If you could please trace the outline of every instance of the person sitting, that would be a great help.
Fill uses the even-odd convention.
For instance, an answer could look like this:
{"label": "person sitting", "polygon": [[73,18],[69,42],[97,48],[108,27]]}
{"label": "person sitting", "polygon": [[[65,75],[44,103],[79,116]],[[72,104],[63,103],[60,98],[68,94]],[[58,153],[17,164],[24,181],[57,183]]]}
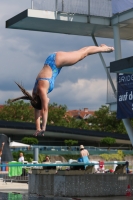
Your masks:
{"label": "person sitting", "polygon": [[[83,145],[80,145],[79,150],[80,148],[80,156],[82,157],[77,160],[80,162],[89,163],[90,162],[89,159],[89,153],[87,149],[85,149]],[[87,166],[89,165],[85,165],[85,169]]]}
{"label": "person sitting", "polygon": [[45,163],[50,163],[51,161],[50,162],[50,157],[47,155],[46,155],[44,160],[42,161]]}
{"label": "person sitting", "polygon": [[99,161],[99,167],[97,171],[99,172],[97,173],[105,173],[104,161]]}
{"label": "person sitting", "polygon": [[[51,163],[50,158],[47,154],[45,157],[45,158],[42,163],[45,164],[50,164]],[[52,169],[54,167],[48,166],[43,166],[43,169]]]}

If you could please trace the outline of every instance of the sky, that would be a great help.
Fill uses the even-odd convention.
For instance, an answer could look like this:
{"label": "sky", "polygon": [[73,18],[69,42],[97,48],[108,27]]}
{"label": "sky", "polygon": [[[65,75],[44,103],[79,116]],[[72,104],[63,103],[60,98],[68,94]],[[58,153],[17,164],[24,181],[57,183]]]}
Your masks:
{"label": "sky", "polygon": [[[36,77],[38,73],[42,68],[45,60],[50,53],[60,51],[70,51],[77,50],[81,48],[86,46],[90,46],[94,45],[92,38],[90,37],[50,33],[10,29],[5,29],[5,21],[16,15],[21,12],[31,7],[31,0],[4,0],[0,0],[0,105],[4,104],[9,99],[15,98],[22,95],[17,85],[13,82],[16,81],[24,86],[26,90],[31,93],[33,88]],[[107,77],[100,59],[98,53],[87,57],[83,60],[73,66],[69,67],[64,67],[61,71],[55,82],[55,88],[48,96],[50,99],[50,103],[56,102],[55,103],[67,106],[68,110],[88,108],[90,110],[98,110],[101,106],[106,104],[107,100]],[[132,56],[133,42],[129,41],[121,41],[122,49],[122,58]],[[114,41],[111,39],[96,38],[99,45],[104,43],[110,46],[114,46]],[[107,67],[110,62],[115,60],[114,52],[109,54],[103,54]]]}

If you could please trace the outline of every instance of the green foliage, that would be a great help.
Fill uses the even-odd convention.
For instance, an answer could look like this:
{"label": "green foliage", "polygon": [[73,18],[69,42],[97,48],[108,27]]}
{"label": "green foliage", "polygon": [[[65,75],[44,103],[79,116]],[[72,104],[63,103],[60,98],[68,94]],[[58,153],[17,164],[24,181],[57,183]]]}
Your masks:
{"label": "green foliage", "polygon": [[67,106],[65,105],[58,105],[55,103],[52,104],[51,105],[50,103],[49,108],[48,123],[49,125],[69,127],[82,129],[88,129],[88,125],[85,120],[81,119],[82,120],[78,120],[67,115],[66,116]]}
{"label": "green foliage", "polygon": [[123,159],[125,155],[123,151],[122,150],[118,150],[117,152],[118,156],[119,154]]}
{"label": "green foliage", "polygon": [[69,148],[70,147],[74,145],[78,144],[78,141],[76,140],[64,140],[65,146],[66,144]]}
{"label": "green foliage", "polygon": [[48,119],[48,123],[49,125],[64,126],[66,125],[66,120],[64,118],[65,112],[66,114],[67,107],[64,105],[58,105],[55,103],[51,104],[49,104],[49,110]]}
{"label": "green foliage", "polygon": [[127,133],[122,121],[123,120],[118,120],[116,117],[116,112],[111,112],[109,111],[109,107],[104,105],[100,107],[98,111],[95,111],[94,116],[89,117],[86,121],[87,121],[89,125],[90,123],[89,129],[91,130],[95,130],[109,132],[115,133],[113,132],[121,133],[125,133],[123,134]]}
{"label": "green foliage", "polygon": [[118,161],[122,161],[124,158],[124,153],[120,150],[118,150],[117,154],[102,154],[100,155],[103,159],[107,161],[111,161],[115,160]]}
{"label": "green foliage", "polygon": [[107,145],[109,147],[117,142],[116,141],[114,138],[108,137],[104,137],[106,138],[103,138],[100,142]]}
{"label": "green foliage", "polygon": [[[55,103],[51,104],[49,104],[49,109],[48,120],[47,124],[50,125],[67,127],[74,128],[92,130],[109,132],[116,133],[114,132],[121,133],[127,133],[122,121],[123,120],[118,120],[116,117],[116,112],[110,112],[108,106],[101,106],[98,111],[95,111],[94,116],[92,116],[87,119],[80,119],[78,120],[73,117],[68,116],[66,113],[67,109],[67,105],[59,105]],[[29,122],[34,122],[34,110],[30,104],[31,103],[26,103],[22,100],[17,101],[12,103],[10,99],[9,99],[1,109],[0,107],[0,120],[12,121]],[[133,126],[133,118],[131,122]]]}
{"label": "green foliage", "polygon": [[29,137],[24,137],[23,139],[22,137],[22,141],[21,139],[22,143],[33,145],[38,144],[38,139],[37,138]]}
{"label": "green foliage", "polygon": [[44,161],[46,155],[42,154],[39,154],[38,162],[41,163]]}
{"label": "green foliage", "polygon": [[5,104],[0,110],[0,120],[13,121],[19,121],[30,122],[34,122],[34,110],[30,105],[29,103],[26,103],[22,100],[12,103],[11,100],[8,100],[9,101],[5,102]]}
{"label": "green foliage", "polygon": [[22,151],[17,151],[19,152],[13,152],[12,155],[14,159],[14,161],[18,161],[20,152],[22,152],[24,156],[25,161],[32,162],[33,160],[33,154],[26,154]]}

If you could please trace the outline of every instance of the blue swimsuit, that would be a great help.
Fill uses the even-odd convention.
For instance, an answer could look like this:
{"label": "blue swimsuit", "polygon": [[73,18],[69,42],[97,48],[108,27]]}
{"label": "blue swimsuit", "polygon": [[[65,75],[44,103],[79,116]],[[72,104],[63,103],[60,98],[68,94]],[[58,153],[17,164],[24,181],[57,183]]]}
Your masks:
{"label": "blue swimsuit", "polygon": [[34,91],[36,91],[36,87],[38,83],[39,80],[48,80],[49,82],[49,86],[48,93],[50,93],[54,88],[54,83],[55,79],[60,72],[61,68],[57,68],[55,64],[55,59],[56,53],[54,53],[49,56],[48,57],[45,62],[44,65],[49,65],[51,67],[52,71],[52,77],[50,78],[40,78],[36,79],[35,84],[33,90]]}

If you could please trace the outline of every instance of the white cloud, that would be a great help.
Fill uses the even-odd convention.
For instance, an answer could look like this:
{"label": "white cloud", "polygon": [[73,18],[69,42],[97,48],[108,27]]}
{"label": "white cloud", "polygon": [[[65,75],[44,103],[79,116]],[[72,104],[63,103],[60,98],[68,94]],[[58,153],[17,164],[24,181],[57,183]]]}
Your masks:
{"label": "white cloud", "polygon": [[56,102],[60,104],[63,102],[65,102],[62,104],[66,104],[70,109],[72,103],[73,106],[75,103],[75,108],[86,107],[86,106],[91,109],[96,109],[101,106],[99,105],[104,105],[106,100],[106,93],[107,85],[107,81],[102,79],[92,79],[88,80],[80,79],[75,83],[73,83],[69,81],[63,82],[58,88],[54,89],[54,90],[49,96],[51,99],[51,104],[53,101],[53,99],[56,99]]}

